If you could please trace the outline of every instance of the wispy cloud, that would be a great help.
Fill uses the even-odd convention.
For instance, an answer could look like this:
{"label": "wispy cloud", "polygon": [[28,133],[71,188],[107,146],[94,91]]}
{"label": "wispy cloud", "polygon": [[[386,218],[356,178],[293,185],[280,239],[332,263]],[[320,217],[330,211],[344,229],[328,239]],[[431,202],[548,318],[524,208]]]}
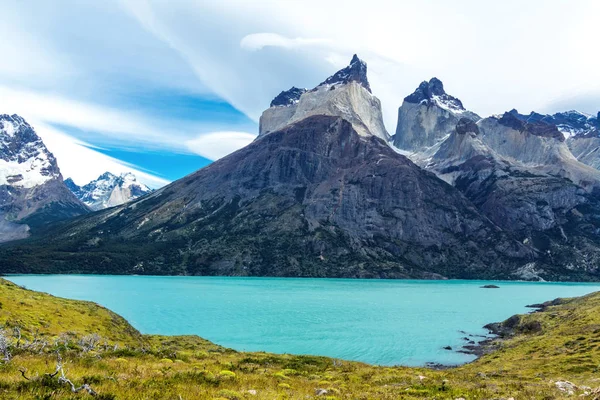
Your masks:
{"label": "wispy cloud", "polygon": [[87,183],[96,178],[103,173],[107,171],[117,174],[125,172],[133,172],[138,178],[142,182],[153,188],[157,188],[169,183],[169,181],[154,174],[141,170],[135,166],[105,155],[93,150],[90,145],[82,141],[72,137],[49,125],[35,119],[30,121],[35,127],[36,132],[40,135],[48,148],[56,157],[62,174],[65,179],[70,177],[78,184],[82,185]]}
{"label": "wispy cloud", "polygon": [[266,47],[281,47],[289,49],[302,47],[305,46],[320,46],[324,45],[331,46],[331,41],[327,39],[311,38],[304,38],[300,37],[296,38],[291,38],[275,33],[255,33],[244,36],[240,42],[241,49],[251,50],[253,51],[260,50]]}
{"label": "wispy cloud", "polygon": [[[587,10],[598,8],[591,0],[570,4],[559,1],[533,1],[526,4],[515,0],[486,4],[473,0],[460,0],[451,4],[446,2],[390,1],[372,0],[366,8],[363,1],[348,0],[342,8],[338,3],[313,0],[298,2],[263,1],[257,4],[231,0],[219,3],[167,4],[158,2],[130,3],[129,10],[143,26],[178,52],[190,65],[204,84],[255,120],[276,93],[291,86],[313,86],[332,72],[328,61],[342,57],[347,59],[356,51],[368,62],[374,93],[382,99],[388,129],[394,130],[397,107],[405,96],[412,92],[421,81],[436,76],[442,79],[448,88],[471,108],[483,115],[500,112],[515,107],[525,111],[542,108],[549,99],[571,94],[582,86],[595,81],[595,73],[600,67],[600,58],[592,51],[594,34],[599,32],[599,25],[589,20]],[[568,56],[545,58],[538,54],[555,54],[558,48],[575,48],[578,41],[586,51],[567,51]],[[585,33],[582,37],[573,37],[574,32]],[[197,39],[211,36],[209,41]]]}
{"label": "wispy cloud", "polygon": [[172,146],[179,147],[178,142],[182,142],[185,136],[178,133],[174,130],[166,132],[160,126],[162,121],[153,121],[147,117],[140,116],[134,113],[73,100],[63,97],[26,90],[20,90],[0,85],[0,110],[6,113],[16,113],[33,120],[74,126],[84,130],[90,130],[107,137],[117,138],[121,141]]}
{"label": "wispy cloud", "polygon": [[257,136],[246,132],[240,132],[224,131],[222,132],[215,132],[204,134],[194,139],[187,141],[186,144],[190,150],[202,156],[212,160],[216,160],[225,156],[251,143]]}
{"label": "wispy cloud", "polygon": [[[144,114],[91,104],[62,97],[24,90],[18,90],[6,87],[0,86],[0,109],[5,113],[15,113],[39,124],[50,124],[67,125],[82,130],[88,130],[90,135],[94,135],[94,143],[85,144],[90,148],[95,143],[119,144],[123,146],[135,146],[138,150],[149,149],[165,149],[176,152],[189,153],[191,148],[187,145],[189,140],[194,139],[205,133],[212,137],[220,134],[212,132],[213,127],[211,123],[206,123],[181,120],[177,121],[156,119]],[[213,146],[208,146],[211,141],[200,141],[194,148],[194,152],[213,160],[222,157],[222,150],[212,151]],[[226,135],[221,138],[226,141],[230,138],[235,141],[229,147],[235,149],[236,143],[240,143],[238,138]],[[207,143],[207,149],[200,149],[202,143]],[[248,136],[253,137],[252,133],[244,133]]]}

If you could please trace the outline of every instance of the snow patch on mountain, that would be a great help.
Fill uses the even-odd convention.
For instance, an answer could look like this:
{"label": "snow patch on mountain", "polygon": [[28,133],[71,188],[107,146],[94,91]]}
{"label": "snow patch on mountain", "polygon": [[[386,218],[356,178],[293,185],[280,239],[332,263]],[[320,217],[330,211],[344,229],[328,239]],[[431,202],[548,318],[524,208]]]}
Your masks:
{"label": "snow patch on mountain", "polygon": [[10,116],[5,114],[0,116],[0,185],[9,185],[24,188],[31,188],[42,184],[48,181],[59,177],[60,173],[56,165],[56,161],[41,140],[25,120],[17,115]]}
{"label": "snow patch on mountain", "polygon": [[72,179],[68,178],[65,183],[74,194],[85,204],[93,210],[98,210],[115,206],[128,202],[153,191],[149,187],[138,181],[135,175],[129,172],[116,175],[106,172],[93,181],[83,186],[78,186]]}

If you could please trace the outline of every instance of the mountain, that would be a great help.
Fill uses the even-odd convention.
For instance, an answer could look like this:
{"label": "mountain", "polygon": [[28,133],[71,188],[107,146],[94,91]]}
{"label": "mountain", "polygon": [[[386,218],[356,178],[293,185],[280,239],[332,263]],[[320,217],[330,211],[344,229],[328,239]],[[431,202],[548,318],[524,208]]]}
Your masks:
{"label": "mountain", "polygon": [[567,140],[567,143],[572,153],[579,161],[596,169],[600,169],[600,112],[595,116],[590,116],[573,111],[565,113],[555,114],[565,118],[556,120],[561,123],[557,126],[564,132],[566,131],[570,133]]}
{"label": "mountain", "polygon": [[596,117],[573,110],[549,115],[532,112],[528,115],[524,115],[513,109],[510,113],[521,120],[527,122],[541,122],[555,126],[566,137],[566,143],[574,157],[579,161],[596,169],[600,169],[600,111]]}
{"label": "mountain", "polygon": [[130,173],[123,173],[118,176],[106,171],[96,179],[83,186],[77,186],[70,177],[65,181],[65,185],[76,195],[76,197],[93,210],[99,210],[119,205],[125,203],[152,192],[152,190],[145,185],[139,182],[134,174]]}
{"label": "mountain", "polygon": [[465,109],[461,101],[445,92],[442,81],[434,77],[429,81],[423,81],[413,93],[405,98],[398,112],[398,120],[396,132],[392,140],[393,145],[400,149],[410,151],[422,151],[437,144],[453,131],[459,119],[465,117],[476,121],[480,119],[478,115]]}
{"label": "mountain", "polygon": [[533,173],[545,173],[566,178],[589,191],[597,190],[600,184],[600,171],[578,161],[568,147],[564,136],[554,125],[543,122],[526,122],[518,118],[512,112],[508,112],[499,117],[494,116],[480,120],[478,124],[482,132],[482,138],[483,142],[514,164],[530,169]]}
{"label": "mountain", "polygon": [[310,90],[293,87],[287,91],[281,92],[271,103],[270,107],[261,114],[259,125],[259,137],[272,132],[280,130],[289,125],[313,115],[339,116],[352,123],[355,130],[362,136],[374,135],[384,140],[389,140],[389,135],[385,128],[382,117],[381,104],[378,98],[373,95],[367,77],[367,64],[354,55],[349,65],[336,73],[314,88]]}
{"label": "mountain", "polygon": [[596,135],[600,129],[600,111],[598,116],[591,116],[574,110],[556,113],[552,115],[532,112],[528,115],[520,114],[515,108],[509,112],[519,119],[525,122],[541,122],[556,126],[559,131],[567,138],[578,136],[581,137],[583,136]]}
{"label": "mountain", "polygon": [[[547,234],[548,229],[559,228],[561,241],[566,230],[562,225],[569,221],[568,213],[585,204],[599,207],[596,198],[568,179],[526,167],[492,148],[488,143],[480,126],[471,120],[463,118],[458,123],[453,133],[441,145],[438,150],[429,160],[425,168],[430,170],[465,194],[481,212],[501,228],[510,231],[522,240],[527,240]],[[569,233],[577,237],[581,232],[570,226]],[[590,216],[586,215],[581,217],[587,224]]]}
{"label": "mountain", "polygon": [[[599,171],[582,164],[571,153],[562,134],[554,124],[539,116],[526,117],[513,110],[502,115],[475,120],[462,116],[452,130],[430,147],[426,141],[428,124],[416,116],[412,125],[414,129],[409,134],[419,133],[423,137],[411,136],[412,143],[419,145],[410,156],[418,165],[432,172],[462,192],[478,210],[499,227],[540,254],[550,255],[553,262],[575,270],[595,271],[600,255],[600,239],[597,234],[599,230],[600,204],[598,197]],[[540,276],[540,265],[538,261],[514,273],[523,278]],[[406,133],[401,127],[402,122],[399,117],[397,134],[394,140],[403,140],[398,134]],[[454,104],[462,104],[457,98]]]}
{"label": "mountain", "polygon": [[40,228],[51,223],[87,213],[89,209],[72,194],[65,185],[55,158],[29,124],[20,115],[0,115],[0,242],[28,237],[30,229]]}

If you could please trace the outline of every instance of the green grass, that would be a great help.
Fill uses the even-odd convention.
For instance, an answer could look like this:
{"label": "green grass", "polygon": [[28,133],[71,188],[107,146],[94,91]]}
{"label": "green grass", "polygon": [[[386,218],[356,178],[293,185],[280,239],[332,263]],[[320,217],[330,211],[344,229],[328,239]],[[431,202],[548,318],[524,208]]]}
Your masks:
{"label": "green grass", "polygon": [[[571,300],[538,313],[521,316],[516,329],[518,333],[500,343],[498,350],[464,366],[440,371],[421,368],[383,367],[322,357],[235,352],[195,336],[172,336],[141,335],[122,318],[108,310],[93,303],[63,299],[24,289],[0,278],[0,325],[9,339],[12,360],[0,363],[0,399],[78,399],[92,396],[84,392],[72,393],[69,386],[45,374],[54,372],[59,352],[65,374],[77,387],[87,382],[97,393],[99,399],[311,399],[492,399],[545,399],[560,398],[566,394],[556,388],[554,381],[568,380],[580,386],[600,387],[600,293]],[[85,348],[82,338],[89,338],[95,334],[101,337],[93,348]],[[22,337],[18,344],[13,329],[20,327]],[[529,329],[534,321],[538,321],[542,331]],[[316,396],[322,388],[328,393]],[[580,388],[574,395],[584,394]]]}

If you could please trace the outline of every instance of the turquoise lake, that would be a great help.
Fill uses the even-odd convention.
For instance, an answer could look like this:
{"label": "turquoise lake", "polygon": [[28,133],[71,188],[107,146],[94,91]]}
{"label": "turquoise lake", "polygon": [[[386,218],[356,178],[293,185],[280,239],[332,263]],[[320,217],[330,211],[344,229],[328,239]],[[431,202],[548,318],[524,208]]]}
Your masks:
{"label": "turquoise lake", "polygon": [[[563,297],[578,296],[600,290],[600,284],[572,283],[529,283],[521,282],[380,280],[265,278],[61,275],[13,275],[6,278],[20,285],[62,297],[94,301],[122,315],[143,333],[164,334],[196,334],[221,345],[239,350],[321,355],[376,364],[417,366],[432,362],[451,365],[470,361],[475,357],[442,348],[450,345],[455,351],[465,344],[465,334],[486,335],[482,326],[490,322],[501,321],[514,314],[531,311],[525,305]],[[501,289],[481,289],[480,285],[496,283]]]}

